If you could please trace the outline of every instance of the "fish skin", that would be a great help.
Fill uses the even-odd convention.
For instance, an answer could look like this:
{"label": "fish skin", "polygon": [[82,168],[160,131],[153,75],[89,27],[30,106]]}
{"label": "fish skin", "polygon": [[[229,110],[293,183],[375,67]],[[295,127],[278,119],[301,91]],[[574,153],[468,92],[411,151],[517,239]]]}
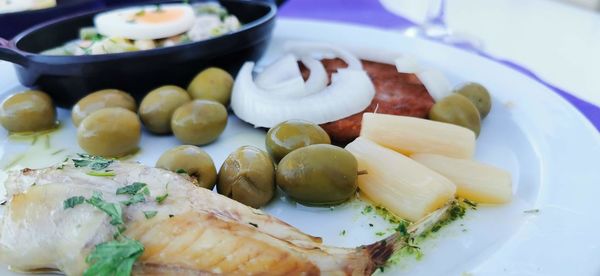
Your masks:
{"label": "fish skin", "polygon": [[[323,246],[321,239],[306,234],[274,217],[208,190],[194,186],[190,178],[164,170],[145,166],[136,163],[115,161],[109,168],[115,173],[115,177],[102,177],[86,175],[87,168],[75,168],[70,160],[63,165],[37,170],[26,169],[11,173],[6,183],[8,202],[0,226],[0,261],[17,270],[55,269],[70,275],[81,275],[86,268],[85,258],[96,244],[112,239],[115,230],[104,213],[85,203],[65,210],[62,202],[73,195],[89,197],[95,192],[101,192],[107,202],[117,202],[126,200],[128,196],[115,194],[116,189],[137,182],[147,183],[151,194],[146,201],[123,208],[123,215],[127,229],[124,235],[140,241],[146,249],[134,266],[133,275],[369,275],[393,253],[395,238],[359,248],[339,248]],[[145,218],[142,211],[158,211],[157,215],[149,220]],[[159,205],[154,199],[168,191],[169,196]]]}

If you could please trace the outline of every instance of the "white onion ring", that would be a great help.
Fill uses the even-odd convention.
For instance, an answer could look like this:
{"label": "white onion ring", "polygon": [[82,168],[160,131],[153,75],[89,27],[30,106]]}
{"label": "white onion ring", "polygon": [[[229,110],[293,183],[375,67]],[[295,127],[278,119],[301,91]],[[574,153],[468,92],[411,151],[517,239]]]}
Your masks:
{"label": "white onion ring", "polygon": [[375,94],[375,90],[368,75],[363,70],[340,70],[330,85],[320,92],[307,95],[303,97],[284,97],[280,95],[274,95],[258,87],[254,82],[252,76],[254,62],[246,62],[239,71],[234,84],[231,101],[231,106],[236,115],[241,119],[252,124],[256,127],[272,127],[284,121],[292,119],[300,119],[319,124],[335,121],[363,111],[370,103]]}

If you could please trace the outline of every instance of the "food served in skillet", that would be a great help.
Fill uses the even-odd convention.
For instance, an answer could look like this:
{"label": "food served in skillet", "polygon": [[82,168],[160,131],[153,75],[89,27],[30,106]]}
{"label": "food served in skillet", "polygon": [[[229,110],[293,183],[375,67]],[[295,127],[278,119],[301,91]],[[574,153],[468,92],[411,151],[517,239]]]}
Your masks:
{"label": "food served in skillet", "polygon": [[53,55],[94,55],[127,52],[167,47],[189,42],[199,41],[222,35],[240,29],[241,25],[237,17],[228,13],[226,9],[215,2],[207,3],[185,4],[167,4],[151,6],[140,6],[130,7],[109,11],[96,15],[94,19],[94,26],[80,29],[80,35],[79,39],[69,42],[60,47],[44,51],[42,54]]}

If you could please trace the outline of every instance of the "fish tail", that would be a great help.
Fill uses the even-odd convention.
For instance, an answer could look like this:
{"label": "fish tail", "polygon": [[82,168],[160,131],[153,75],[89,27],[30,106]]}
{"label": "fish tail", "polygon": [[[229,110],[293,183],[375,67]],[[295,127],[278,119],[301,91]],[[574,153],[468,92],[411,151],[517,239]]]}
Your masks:
{"label": "fish tail", "polygon": [[384,239],[364,247],[367,253],[369,260],[367,267],[365,269],[365,275],[370,275],[379,268],[384,266],[393,254],[398,250],[405,246],[405,240],[398,232]]}
{"label": "fish tail", "polygon": [[400,250],[408,245],[408,242],[411,237],[416,237],[431,229],[435,225],[446,218],[449,214],[451,207],[457,204],[453,201],[443,207],[433,212],[412,225],[410,225],[405,233],[397,232],[384,239],[369,245],[363,246],[363,249],[366,250],[369,261],[365,269],[365,275],[370,275],[379,268],[384,266],[394,253]]}

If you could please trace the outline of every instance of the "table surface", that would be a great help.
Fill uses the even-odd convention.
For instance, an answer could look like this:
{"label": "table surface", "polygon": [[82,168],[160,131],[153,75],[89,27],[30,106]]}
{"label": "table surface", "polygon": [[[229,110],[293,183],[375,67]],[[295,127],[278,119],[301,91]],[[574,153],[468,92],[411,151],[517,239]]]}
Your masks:
{"label": "table surface", "polygon": [[[454,31],[478,38],[483,43],[483,51],[497,58],[509,60],[528,69],[545,81],[581,99],[599,106],[600,102],[600,40],[600,14],[563,3],[545,0],[451,0],[447,1],[446,20],[449,27]],[[425,12],[424,1],[401,0],[328,0],[289,0],[280,10],[281,17],[305,18],[363,24],[399,31],[424,17]],[[592,120],[600,122],[600,115],[596,109]],[[399,17],[390,11],[402,14],[404,18]]]}

